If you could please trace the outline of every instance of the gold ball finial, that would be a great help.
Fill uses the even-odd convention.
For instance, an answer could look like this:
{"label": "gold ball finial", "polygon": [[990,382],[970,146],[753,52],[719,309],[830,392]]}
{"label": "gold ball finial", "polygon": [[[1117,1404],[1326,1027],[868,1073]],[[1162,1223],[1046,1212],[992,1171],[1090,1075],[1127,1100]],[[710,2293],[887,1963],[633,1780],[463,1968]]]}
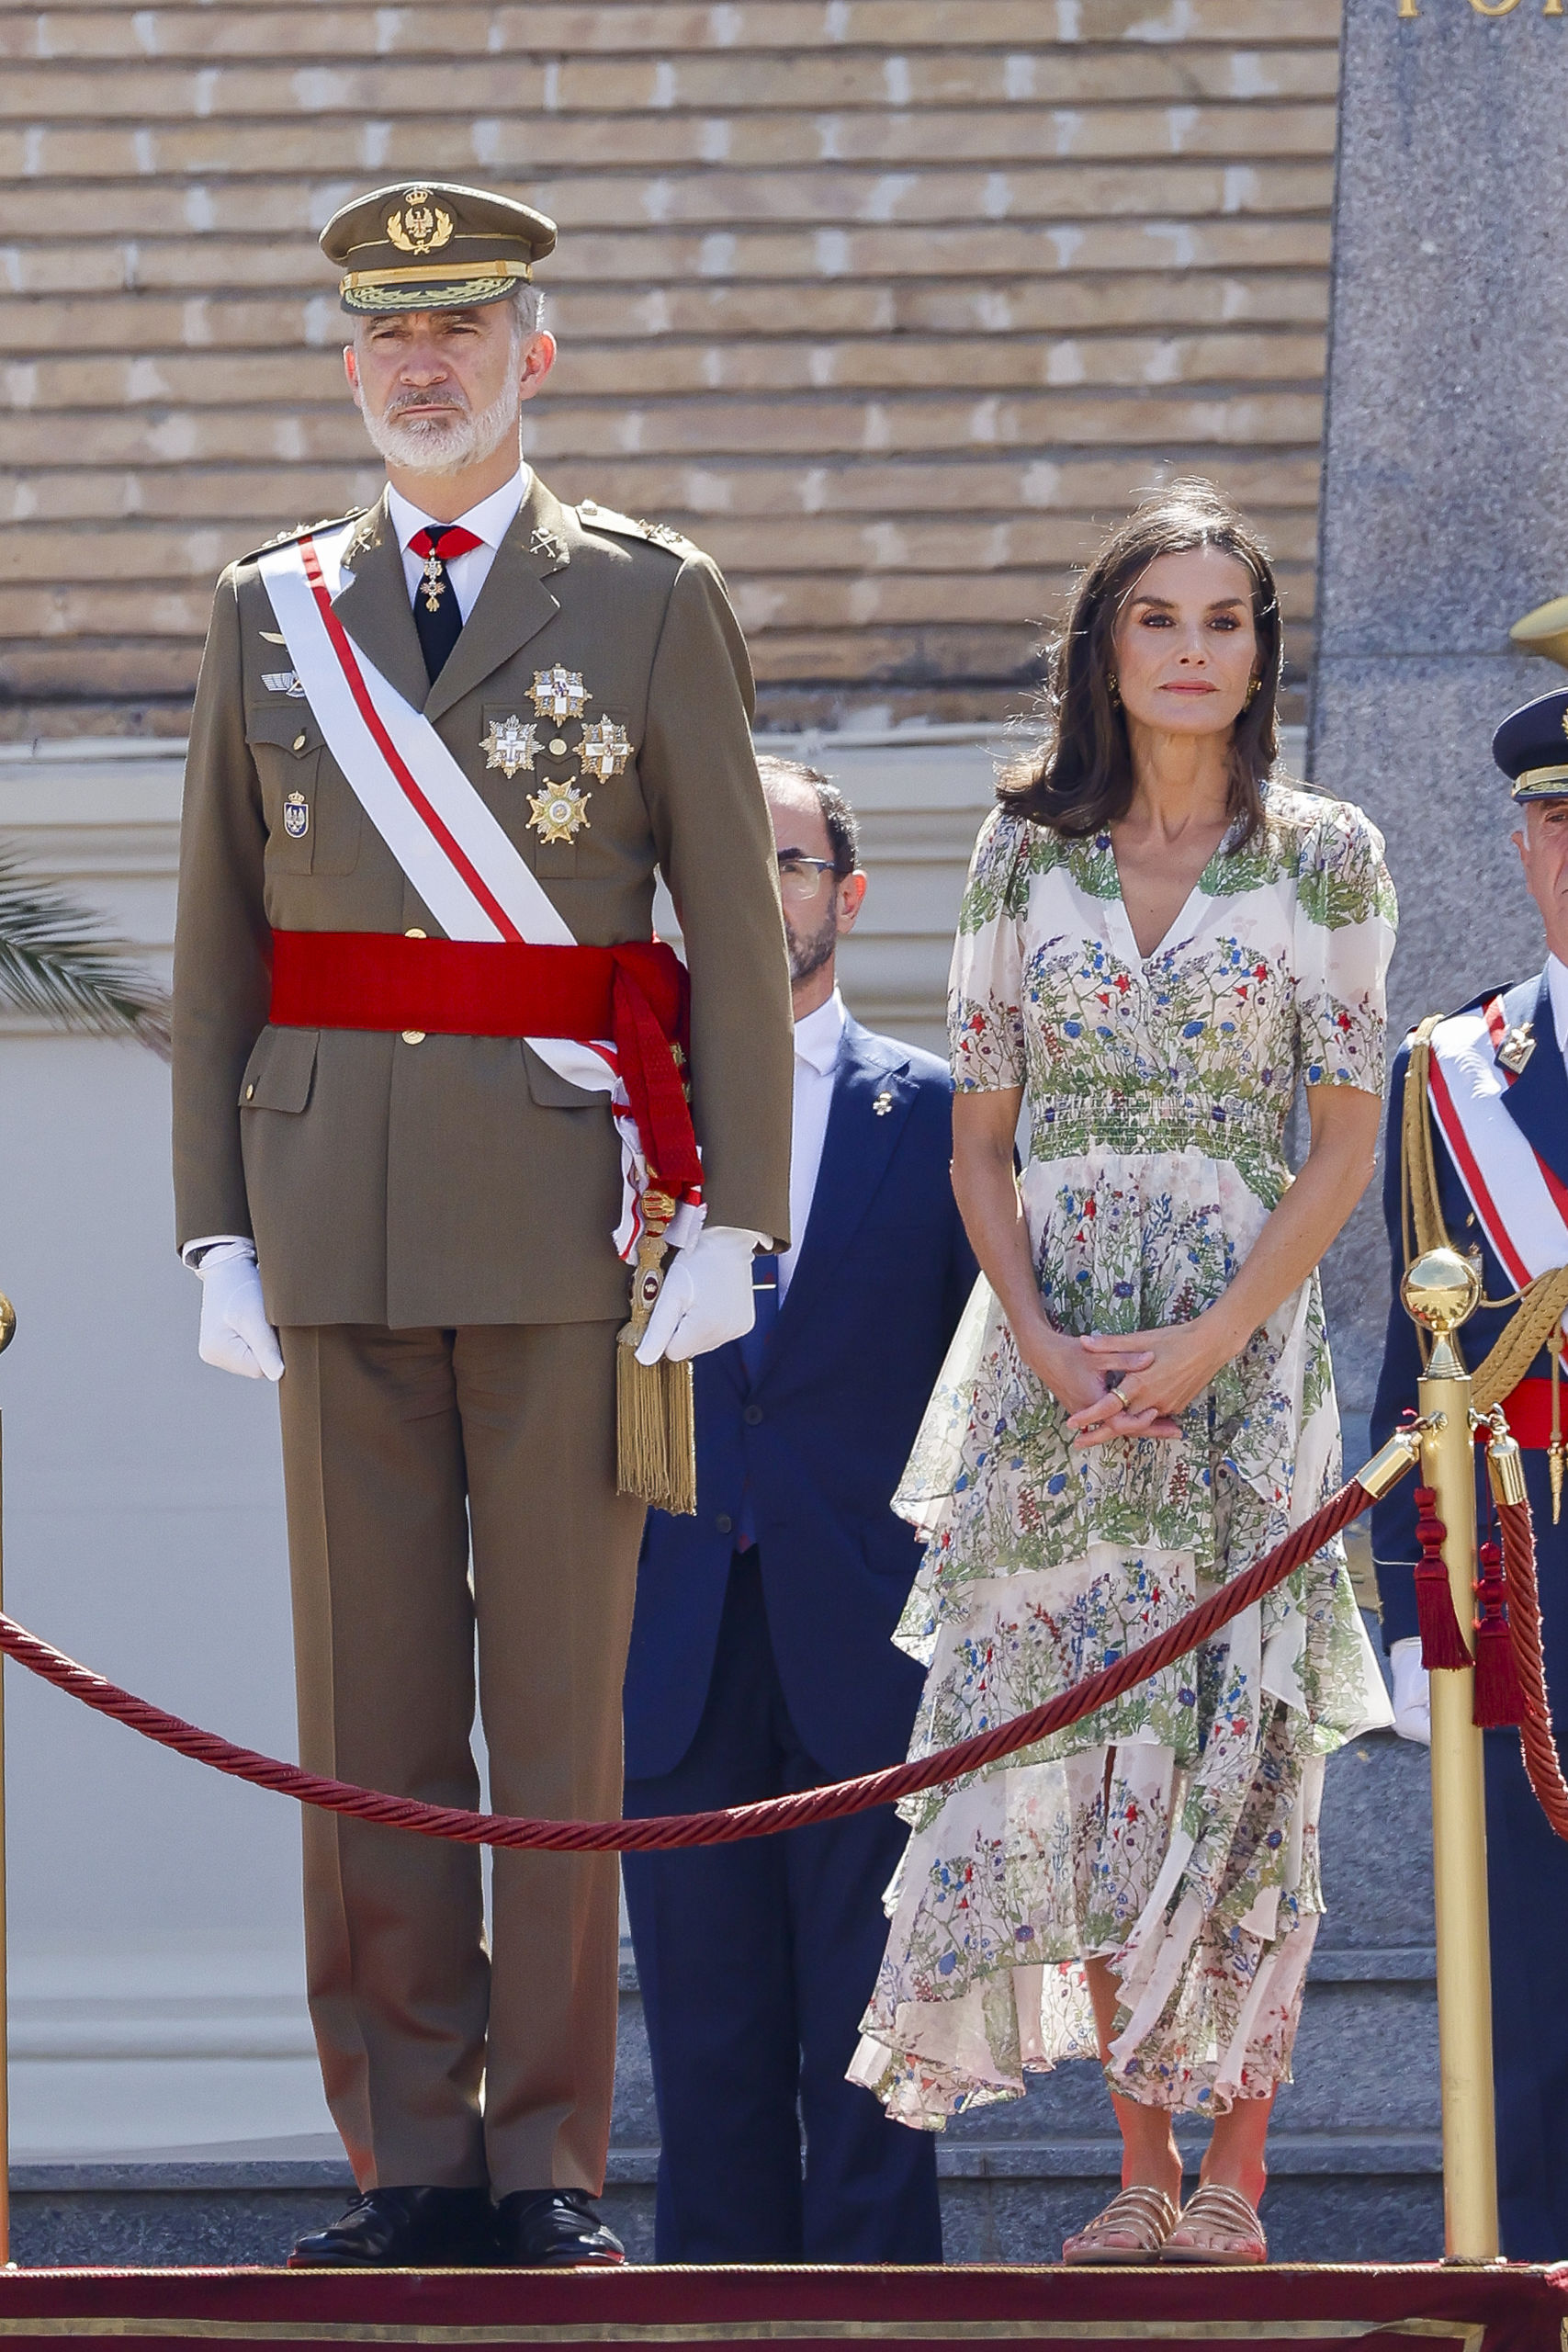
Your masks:
{"label": "gold ball finial", "polygon": [[1443,1338],[1461,1325],[1473,1311],[1482,1295],[1482,1279],[1474,1261],[1450,1248],[1440,1248],[1424,1253],[1407,1268],[1401,1283],[1401,1297],[1410,1316],[1436,1337]]}

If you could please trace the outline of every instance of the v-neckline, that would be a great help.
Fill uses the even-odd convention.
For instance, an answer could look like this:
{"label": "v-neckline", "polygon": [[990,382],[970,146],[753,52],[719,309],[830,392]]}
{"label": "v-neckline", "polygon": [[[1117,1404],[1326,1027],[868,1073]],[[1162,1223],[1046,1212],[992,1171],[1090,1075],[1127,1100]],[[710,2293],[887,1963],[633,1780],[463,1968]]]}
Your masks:
{"label": "v-neckline", "polygon": [[1186,922],[1198,899],[1210,898],[1213,894],[1205,887],[1216,860],[1224,854],[1235,831],[1236,820],[1231,820],[1165,932],[1146,955],[1141,950],[1126,903],[1120,868],[1111,834],[1108,829],[1104,837],[1116,879],[1115,910],[1122,925],[1134,966],[1142,971],[1160,957]]}

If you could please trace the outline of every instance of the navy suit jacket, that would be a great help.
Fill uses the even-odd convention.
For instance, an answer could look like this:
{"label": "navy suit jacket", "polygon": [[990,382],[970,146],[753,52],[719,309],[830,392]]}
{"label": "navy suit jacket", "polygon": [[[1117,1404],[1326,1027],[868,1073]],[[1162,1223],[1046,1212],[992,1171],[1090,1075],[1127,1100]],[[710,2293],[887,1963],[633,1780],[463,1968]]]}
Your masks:
{"label": "navy suit jacket", "polygon": [[[1568,1182],[1568,1072],[1559,1047],[1545,972],[1503,993],[1503,1006],[1509,1025],[1532,1021],[1538,1047],[1502,1100],[1522,1133],[1560,1178]],[[1420,1359],[1416,1328],[1397,1296],[1404,1262],[1401,1210],[1401,1127],[1408,1039],[1395,1059],[1386,1128],[1383,1203],[1391,1250],[1394,1290],[1371,1431],[1373,1449],[1382,1446],[1406,1409],[1416,1410]],[[1372,1541],[1381,1596],[1384,1645],[1418,1633],[1413,1577],[1416,1559],[1415,1474],[1407,1474],[1372,1512]],[[1551,1605],[1568,1582],[1568,1519],[1552,1528],[1546,1455],[1536,1449],[1525,1452],[1524,1462],[1536,1532],[1550,1680],[1554,1689],[1568,1688],[1568,1630],[1561,1605]],[[1453,1245],[1464,1251],[1479,1244],[1484,1298],[1506,1299],[1515,1287],[1480,1226],[1435,1121],[1433,1145],[1443,1219]],[[1473,1371],[1500,1336],[1515,1309],[1478,1307],[1458,1334],[1464,1362]],[[1483,1532],[1488,1518],[1482,1451],[1477,1449],[1477,1475]],[[1529,1370],[1532,1378],[1550,1375],[1550,1358],[1544,1347]],[[1499,992],[1492,989],[1464,1010],[1477,1009]]]}
{"label": "navy suit jacket", "polygon": [[693,1742],[706,1702],[742,1498],[749,1476],[773,1650],[795,1727],[813,1758],[836,1778],[903,1758],[924,1674],[890,1642],[919,1559],[919,1539],[888,1506],[976,1272],[950,1186],[952,1080],[941,1060],[846,1022],[816,1189],[801,1250],[754,1389],[735,1342],[696,1359],[697,1515],[649,1514],[625,1691],[626,1772],[637,1780],[671,1771]]}

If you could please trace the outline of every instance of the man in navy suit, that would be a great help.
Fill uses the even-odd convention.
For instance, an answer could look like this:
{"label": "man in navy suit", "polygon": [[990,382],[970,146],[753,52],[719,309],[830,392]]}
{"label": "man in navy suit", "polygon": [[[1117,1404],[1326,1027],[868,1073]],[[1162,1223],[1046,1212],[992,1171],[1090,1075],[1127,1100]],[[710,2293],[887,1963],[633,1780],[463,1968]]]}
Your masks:
{"label": "man in navy suit", "polygon": [[[1532,1276],[1568,1261],[1568,1193],[1557,1211],[1552,1188],[1568,1186],[1568,693],[1543,696],[1503,722],[1493,747],[1522,812],[1515,836],[1529,891],[1542,913],[1550,952],[1544,971],[1506,990],[1489,990],[1433,1034],[1429,1121],[1442,1221],[1454,1246],[1476,1255],[1486,1301],[1462,1328],[1464,1362],[1474,1370],[1517,1313],[1512,1295]],[[1500,2217],[1503,2250],[1511,2259],[1547,2262],[1568,2256],[1568,2016],[1562,1955],[1568,1945],[1568,1848],[1552,1834],[1528,1784],[1515,1731],[1483,1736]],[[1544,1346],[1503,1408],[1522,1449],[1536,1534],[1548,1686],[1559,1708],[1568,1705],[1568,1516],[1555,1525],[1548,1452],[1552,1423],[1551,1358]],[[1396,1727],[1405,1737],[1430,1740],[1427,1678],[1420,1662],[1413,1571],[1417,1556],[1413,1479],[1405,1479],[1373,1510],[1372,1540],[1393,1678]],[[1420,1364],[1416,1328],[1396,1296],[1404,1259],[1401,1186],[1401,1112],[1412,1040],[1396,1057],[1386,1140],[1384,1202],[1396,1286],[1371,1434],[1375,1448],[1416,1404]],[[1488,1520],[1484,1474],[1477,1467],[1483,1532]],[[1562,1395],[1560,1418],[1568,1435],[1568,1393]]]}
{"label": "man in navy suit", "polygon": [[[773,817],[794,986],[795,1066],[789,1252],[755,1261],[756,1329],[695,1363],[699,1506],[694,1519],[650,1513],[642,1555],[625,1699],[628,1817],[737,1804],[865,1772],[905,1756],[923,1673],[890,1642],[919,1559],[916,1535],[888,1507],[976,1271],[950,1189],[951,1081],[942,1062],[855,1023],[835,987],[836,943],[852,928],[864,897],[852,810],[829,780],[805,765],[765,757],[759,763]],[[655,2238],[660,2261],[919,2263],[942,2259],[933,2140],[887,2120],[878,2101],[844,2079],[886,1936],[881,1900],[907,1837],[890,1807],[767,1840],[625,1858],[626,1890],[649,2039],[661,2138]]]}

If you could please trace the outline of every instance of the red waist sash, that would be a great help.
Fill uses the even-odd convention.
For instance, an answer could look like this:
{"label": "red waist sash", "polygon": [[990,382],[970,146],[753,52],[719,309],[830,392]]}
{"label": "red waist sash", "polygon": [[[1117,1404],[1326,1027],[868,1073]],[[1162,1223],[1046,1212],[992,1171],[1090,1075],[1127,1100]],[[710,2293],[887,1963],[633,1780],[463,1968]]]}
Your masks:
{"label": "red waist sash", "polygon": [[701,1182],[701,1168],[682,1071],[689,1040],[687,974],[671,946],[654,939],[604,947],[422,939],[397,933],[274,931],[270,1021],[279,1026],[508,1037],[554,1037],[612,1041],[650,1172],[676,1190]]}
{"label": "red waist sash", "polygon": [[[1510,1433],[1523,1450],[1546,1450],[1551,1432],[1551,1382],[1550,1377],[1530,1377],[1522,1381],[1501,1403]],[[1568,1442],[1568,1387],[1563,1388],[1562,1409],[1564,1440]]]}

